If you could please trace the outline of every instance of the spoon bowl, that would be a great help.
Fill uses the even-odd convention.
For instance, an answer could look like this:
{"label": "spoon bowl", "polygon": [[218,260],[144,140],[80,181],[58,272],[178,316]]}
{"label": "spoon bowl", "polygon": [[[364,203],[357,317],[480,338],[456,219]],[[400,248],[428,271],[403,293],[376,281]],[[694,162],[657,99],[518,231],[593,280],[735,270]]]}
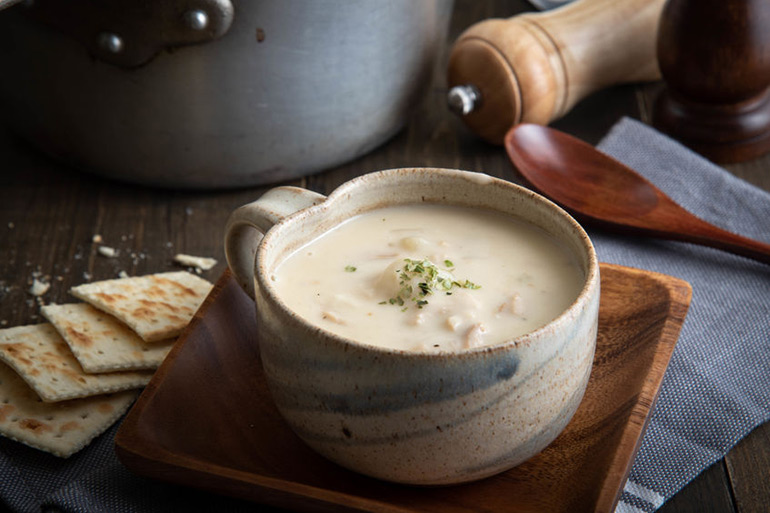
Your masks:
{"label": "spoon bowl", "polygon": [[507,153],[515,166],[532,187],[563,207],[582,221],[620,232],[688,242],[716,248],[770,264],[770,245],[740,236],[715,226],[689,213],[642,176],[620,162],[597,150],[593,146],[555,129],[535,124],[518,124],[507,133],[504,141]]}

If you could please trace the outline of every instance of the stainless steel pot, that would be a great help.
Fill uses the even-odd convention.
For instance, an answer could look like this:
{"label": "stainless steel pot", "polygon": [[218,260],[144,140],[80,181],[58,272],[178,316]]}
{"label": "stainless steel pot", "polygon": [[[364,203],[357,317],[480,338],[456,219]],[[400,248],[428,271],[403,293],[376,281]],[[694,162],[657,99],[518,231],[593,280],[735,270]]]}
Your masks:
{"label": "stainless steel pot", "polygon": [[445,40],[452,2],[448,0],[155,0],[39,0],[20,4],[0,12],[0,68],[7,80],[0,81],[0,117],[15,131],[48,152],[82,168],[117,179],[175,188],[234,187],[267,183],[313,173],[360,156],[385,141],[400,128],[430,82],[434,58]]}

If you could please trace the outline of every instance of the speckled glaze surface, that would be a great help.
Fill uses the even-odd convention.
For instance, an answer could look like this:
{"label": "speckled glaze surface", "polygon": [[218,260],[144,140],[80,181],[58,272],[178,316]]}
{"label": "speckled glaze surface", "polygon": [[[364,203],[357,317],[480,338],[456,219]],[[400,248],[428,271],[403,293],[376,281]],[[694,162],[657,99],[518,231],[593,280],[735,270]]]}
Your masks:
{"label": "speckled glaze surface", "polygon": [[[513,467],[542,450],[563,430],[580,403],[590,374],[596,340],[600,290],[598,261],[587,235],[575,221],[555,205],[525,188],[484,175],[454,170],[421,168],[389,170],[365,175],[342,185],[327,198],[295,188],[277,188],[271,195],[234,212],[227,226],[226,250],[230,266],[248,292],[254,287],[262,362],[276,406],[294,431],[317,452],[348,468],[381,479],[419,485],[444,485],[481,479]],[[553,234],[576,254],[585,272],[586,282],[577,300],[562,315],[541,329],[498,345],[455,352],[423,354],[386,349],[342,339],[304,321],[278,299],[270,280],[274,269],[291,252],[337,224],[361,212],[386,205],[435,202],[491,209],[523,218]],[[244,235],[246,225],[268,232],[259,242],[255,265],[247,266],[253,250],[246,247],[260,238]]]}

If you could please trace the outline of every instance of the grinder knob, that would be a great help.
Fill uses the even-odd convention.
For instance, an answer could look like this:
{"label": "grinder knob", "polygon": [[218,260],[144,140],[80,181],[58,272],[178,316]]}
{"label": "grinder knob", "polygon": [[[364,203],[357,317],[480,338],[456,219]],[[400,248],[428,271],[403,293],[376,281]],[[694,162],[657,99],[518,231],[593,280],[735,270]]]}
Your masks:
{"label": "grinder knob", "polygon": [[660,79],[656,55],[657,27],[664,0],[578,0],[552,11],[521,14],[508,19],[489,19],[471,26],[455,42],[450,55],[448,73],[450,109],[461,115],[471,130],[492,143],[501,144],[505,134],[513,125],[524,122],[546,124],[564,115],[579,101],[595,91],[616,84]]}

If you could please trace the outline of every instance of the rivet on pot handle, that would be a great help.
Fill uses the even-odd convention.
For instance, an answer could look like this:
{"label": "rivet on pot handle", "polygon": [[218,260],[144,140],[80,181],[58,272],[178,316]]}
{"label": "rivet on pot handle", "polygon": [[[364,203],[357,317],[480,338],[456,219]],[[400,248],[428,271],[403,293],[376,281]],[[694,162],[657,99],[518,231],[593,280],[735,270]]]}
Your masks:
{"label": "rivet on pot handle", "polygon": [[[147,63],[163,50],[188,45],[201,44],[216,40],[228,32],[234,18],[234,9],[231,0],[180,0],[145,2],[133,0],[113,0],[109,2],[86,0],[36,0],[27,5],[25,14],[56,29],[83,44],[93,56],[114,65],[129,68],[137,67]],[[0,0],[0,7],[4,6]]]}
{"label": "rivet on pot handle", "polygon": [[289,215],[324,201],[326,197],[320,194],[302,188],[285,186],[271,189],[256,201],[242,206],[232,212],[227,222],[225,232],[225,252],[228,264],[237,281],[247,294],[254,299],[254,270],[257,247],[265,233],[273,226]]}

